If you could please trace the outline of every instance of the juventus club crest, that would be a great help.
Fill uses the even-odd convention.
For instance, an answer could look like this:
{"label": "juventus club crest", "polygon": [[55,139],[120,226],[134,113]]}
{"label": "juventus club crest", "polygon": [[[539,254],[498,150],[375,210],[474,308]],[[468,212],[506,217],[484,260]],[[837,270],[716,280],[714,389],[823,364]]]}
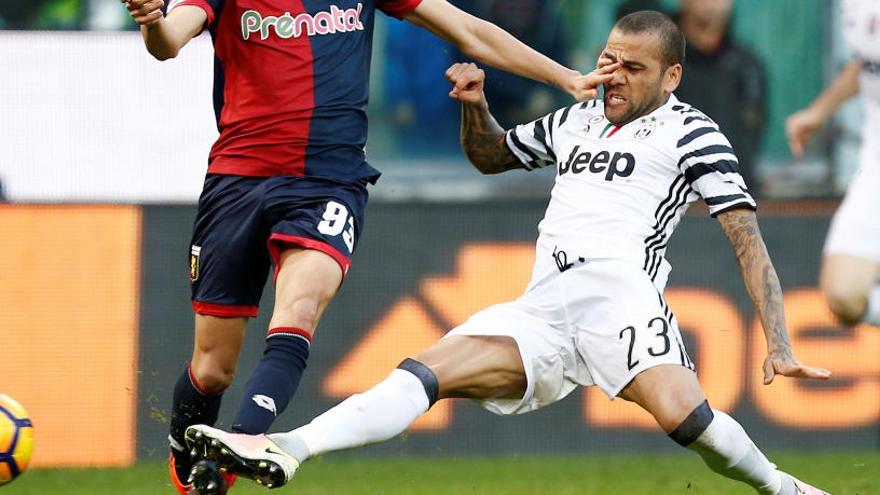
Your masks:
{"label": "juventus club crest", "polygon": [[656,128],[658,124],[657,118],[653,116],[649,118],[645,118],[641,119],[639,123],[640,127],[635,131],[634,137],[638,139],[644,139],[648,137],[653,133]]}

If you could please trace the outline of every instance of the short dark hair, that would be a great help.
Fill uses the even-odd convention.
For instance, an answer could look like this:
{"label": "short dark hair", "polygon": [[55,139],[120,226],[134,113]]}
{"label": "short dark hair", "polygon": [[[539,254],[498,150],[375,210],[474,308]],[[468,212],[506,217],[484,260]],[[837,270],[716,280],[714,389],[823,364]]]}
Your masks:
{"label": "short dark hair", "polygon": [[683,63],[685,56],[685,38],[679,27],[666,15],[660,12],[652,10],[644,10],[629,14],[618,20],[614,27],[624,33],[635,34],[647,32],[656,33],[660,41],[660,53],[663,63],[667,67],[677,64]]}

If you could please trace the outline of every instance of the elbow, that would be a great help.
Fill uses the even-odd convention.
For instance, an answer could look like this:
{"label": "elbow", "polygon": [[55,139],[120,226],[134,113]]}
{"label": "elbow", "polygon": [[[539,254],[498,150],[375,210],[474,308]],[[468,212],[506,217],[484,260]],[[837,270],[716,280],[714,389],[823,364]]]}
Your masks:
{"label": "elbow", "polygon": [[486,160],[482,160],[475,157],[468,157],[473,166],[483,175],[492,175],[497,174],[503,171],[503,169],[497,166],[497,165]]}
{"label": "elbow", "polygon": [[145,44],[148,52],[154,58],[159,61],[163,61],[174,58],[177,56],[181,48],[178,44],[172,41],[156,42],[151,42],[152,40],[147,39]]}
{"label": "elbow", "polygon": [[150,54],[158,61],[164,61],[175,58],[178,54],[180,50],[174,49],[167,49],[165,50],[149,50]]}

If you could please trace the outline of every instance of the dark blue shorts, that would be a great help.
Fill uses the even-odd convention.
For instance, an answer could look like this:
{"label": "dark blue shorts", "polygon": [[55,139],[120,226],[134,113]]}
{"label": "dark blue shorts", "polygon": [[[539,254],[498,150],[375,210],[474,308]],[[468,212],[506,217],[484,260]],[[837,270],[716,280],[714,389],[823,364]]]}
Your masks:
{"label": "dark blue shorts", "polygon": [[366,182],[352,184],[314,177],[277,176],[273,177],[254,177],[223,175],[208,175],[199,201],[190,254],[190,273],[193,309],[198,314],[221,316],[256,316],[260,299],[270,268],[274,262],[276,277],[278,258],[285,245],[295,245],[323,252],[335,259],[345,276],[362,229],[367,198]]}

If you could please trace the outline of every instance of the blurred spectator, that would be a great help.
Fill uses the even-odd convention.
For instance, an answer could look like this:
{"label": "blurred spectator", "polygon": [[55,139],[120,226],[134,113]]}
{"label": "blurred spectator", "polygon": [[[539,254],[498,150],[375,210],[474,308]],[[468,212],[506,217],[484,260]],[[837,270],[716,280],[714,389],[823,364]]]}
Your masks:
{"label": "blurred spectator", "polygon": [[4,189],[2,180],[0,180],[0,203],[3,203],[7,201],[7,200]]}
{"label": "blurred spectator", "polygon": [[[455,3],[462,9],[498,25],[531,47],[562,64],[568,64],[569,48],[564,29],[561,0],[461,0]],[[493,113],[504,128],[537,118],[569,102],[568,96],[545,85],[498,70],[482,67],[486,72],[486,95]]]}
{"label": "blurred spectator", "polygon": [[760,147],[766,120],[766,101],[767,85],[764,65],[753,52],[737,43],[732,34],[729,24],[734,0],[682,0],[677,20],[687,39],[687,48],[682,82],[675,94],[682,100],[693,105],[714,120],[728,137],[737,153],[741,173],[754,197],[762,192],[756,173],[755,160]]}
{"label": "blurred spectator", "polygon": [[666,13],[662,8],[658,0],[626,0],[617,7],[616,14],[616,20],[632,13],[644,10],[653,10]]}
{"label": "blurred spectator", "polygon": [[6,1],[0,2],[0,28],[5,29],[63,30],[82,29],[86,8],[81,0],[24,0],[22,1]]}
{"label": "blurred spectator", "polygon": [[459,115],[458,104],[448,97],[449,85],[444,76],[445,71],[455,60],[452,46],[432,34],[409,23],[389,21],[387,33],[385,67],[385,102],[395,140],[401,153],[411,156],[422,156],[460,153],[458,144],[459,128]]}

